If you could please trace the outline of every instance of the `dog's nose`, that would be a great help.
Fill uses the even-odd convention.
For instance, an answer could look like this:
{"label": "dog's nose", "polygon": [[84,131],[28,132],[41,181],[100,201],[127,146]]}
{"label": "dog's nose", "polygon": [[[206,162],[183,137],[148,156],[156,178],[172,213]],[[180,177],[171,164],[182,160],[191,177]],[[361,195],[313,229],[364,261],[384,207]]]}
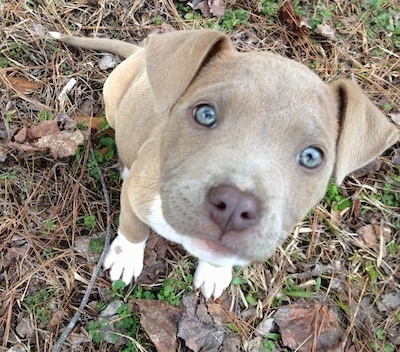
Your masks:
{"label": "dog's nose", "polygon": [[221,185],[211,189],[208,194],[207,204],[210,216],[213,221],[218,224],[222,231],[234,230],[235,231],[240,231],[255,225],[259,222],[261,210],[259,201],[254,195],[248,192],[244,192],[235,187],[227,185]]}

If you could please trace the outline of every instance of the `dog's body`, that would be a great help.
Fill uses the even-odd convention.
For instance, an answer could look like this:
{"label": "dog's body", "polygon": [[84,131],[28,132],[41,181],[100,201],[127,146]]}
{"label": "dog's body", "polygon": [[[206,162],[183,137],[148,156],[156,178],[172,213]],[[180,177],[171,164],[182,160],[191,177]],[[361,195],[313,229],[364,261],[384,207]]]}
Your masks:
{"label": "dog's body", "polygon": [[199,260],[194,282],[206,297],[218,297],[230,283],[232,265],[243,265],[268,258],[285,239],[287,234],[324,195],[330,177],[334,176],[338,184],[350,172],[366,164],[398,140],[398,131],[361,91],[355,83],[343,79],[326,86],[312,71],[302,65],[271,53],[237,53],[226,35],[211,29],[154,35],[148,39],[145,49],[119,41],[70,37],[55,33],[51,34],[63,42],[80,47],[114,52],[126,58],[111,74],[105,83],[104,92],[107,119],[116,132],[116,143],[125,169],[121,195],[121,214],[118,235],[112,244],[104,265],[109,268],[112,281],[121,278],[128,283],[142,271],[144,250],[150,227],[162,236],[180,244]]}

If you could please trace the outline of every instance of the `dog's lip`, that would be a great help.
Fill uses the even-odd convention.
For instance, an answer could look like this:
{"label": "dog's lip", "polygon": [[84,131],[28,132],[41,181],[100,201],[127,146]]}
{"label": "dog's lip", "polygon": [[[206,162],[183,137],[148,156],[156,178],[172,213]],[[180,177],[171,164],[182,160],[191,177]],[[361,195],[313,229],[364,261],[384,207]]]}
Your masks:
{"label": "dog's lip", "polygon": [[184,246],[187,251],[193,255],[212,264],[217,265],[247,265],[250,261],[242,257],[233,249],[218,240],[207,239],[203,238],[191,238],[190,241],[185,242]]}
{"label": "dog's lip", "polygon": [[192,244],[197,248],[201,250],[204,249],[208,250],[212,252],[218,253],[222,255],[234,255],[234,252],[227,246],[220,241],[201,238],[193,238],[192,240]]}

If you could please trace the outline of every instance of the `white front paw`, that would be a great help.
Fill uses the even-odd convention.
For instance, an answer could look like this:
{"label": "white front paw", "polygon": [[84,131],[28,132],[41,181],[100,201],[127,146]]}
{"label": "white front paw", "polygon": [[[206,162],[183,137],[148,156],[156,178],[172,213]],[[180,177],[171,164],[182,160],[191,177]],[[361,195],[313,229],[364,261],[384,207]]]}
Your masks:
{"label": "white front paw", "polygon": [[224,289],[228,287],[231,281],[232,277],[232,267],[229,266],[225,267],[220,267],[212,265],[200,259],[194,276],[194,284],[195,288],[200,288],[203,296],[207,299],[213,296],[215,300],[216,298],[220,297]]}
{"label": "white front paw", "polygon": [[132,281],[133,277],[136,279],[140,274],[143,268],[144,253],[146,241],[138,243],[133,243],[126,239],[124,235],[119,232],[117,236],[112,243],[105,259],[103,266],[105,270],[110,269],[110,277],[113,282],[121,278],[127,285]]}

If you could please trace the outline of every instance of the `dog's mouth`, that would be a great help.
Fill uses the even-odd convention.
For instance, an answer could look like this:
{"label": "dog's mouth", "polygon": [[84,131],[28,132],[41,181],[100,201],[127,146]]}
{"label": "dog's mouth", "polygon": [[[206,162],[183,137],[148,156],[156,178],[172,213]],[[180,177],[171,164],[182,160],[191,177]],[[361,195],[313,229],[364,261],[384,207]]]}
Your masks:
{"label": "dog's mouth", "polygon": [[227,246],[223,243],[221,241],[201,238],[189,238],[191,239],[183,244],[183,245],[188,252],[197,257],[214,265],[221,266],[232,265],[241,265],[241,266],[249,264],[250,260],[241,257],[231,248]]}

